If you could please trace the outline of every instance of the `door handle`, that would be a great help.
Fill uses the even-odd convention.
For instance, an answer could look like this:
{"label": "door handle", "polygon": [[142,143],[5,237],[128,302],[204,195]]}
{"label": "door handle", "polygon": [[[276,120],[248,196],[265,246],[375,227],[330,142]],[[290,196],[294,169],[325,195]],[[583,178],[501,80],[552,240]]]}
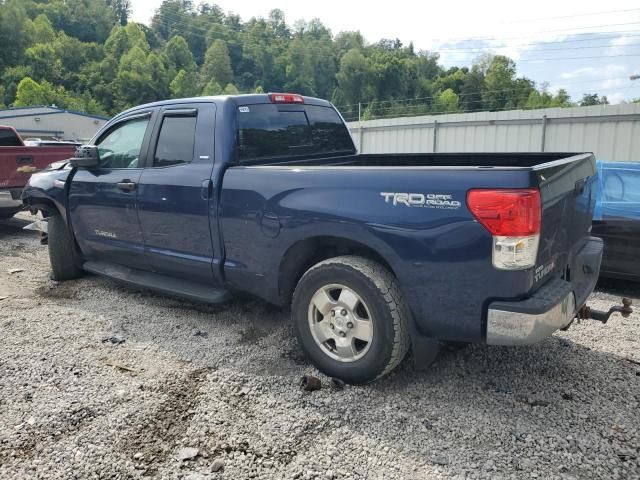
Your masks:
{"label": "door handle", "polygon": [[18,165],[23,166],[28,165],[32,165],[33,163],[33,157],[31,156],[18,156],[16,161]]}
{"label": "door handle", "polygon": [[118,188],[121,190],[128,192],[134,191],[136,188],[137,184],[127,179],[117,183]]}
{"label": "door handle", "polygon": [[210,199],[212,195],[213,185],[212,181],[209,179],[210,180],[206,180],[202,181],[201,188],[201,199],[204,200],[208,200]]}

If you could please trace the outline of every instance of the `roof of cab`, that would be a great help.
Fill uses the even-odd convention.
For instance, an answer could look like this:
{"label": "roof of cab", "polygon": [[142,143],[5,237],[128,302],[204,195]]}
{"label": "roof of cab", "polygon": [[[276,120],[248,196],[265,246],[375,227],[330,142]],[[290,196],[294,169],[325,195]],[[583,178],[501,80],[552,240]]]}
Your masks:
{"label": "roof of cab", "polygon": [[[230,95],[208,96],[186,98],[165,100],[161,101],[144,104],[133,107],[114,116],[115,119],[130,113],[148,108],[178,104],[195,103],[204,103],[208,102],[215,103],[220,103],[231,102],[238,105],[266,104],[271,102],[269,92],[264,94],[250,94]],[[305,104],[330,107],[331,103],[326,100],[313,97],[303,96]]]}

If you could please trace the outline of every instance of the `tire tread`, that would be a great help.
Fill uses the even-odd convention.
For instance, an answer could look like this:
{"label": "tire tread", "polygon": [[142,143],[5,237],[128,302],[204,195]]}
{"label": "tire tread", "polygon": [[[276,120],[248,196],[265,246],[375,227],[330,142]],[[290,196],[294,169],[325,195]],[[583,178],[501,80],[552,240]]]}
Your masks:
{"label": "tire tread", "polygon": [[57,281],[71,280],[80,277],[82,273],[81,269],[77,266],[72,241],[64,221],[60,215],[55,215],[48,218],[48,248],[51,267],[52,271],[51,278]]}
{"label": "tire tread", "polygon": [[[410,328],[409,324],[410,314],[407,306],[403,299],[397,278],[385,267],[376,261],[363,257],[352,255],[346,255],[328,259],[318,263],[307,270],[301,279],[315,270],[330,265],[339,265],[350,268],[371,280],[386,302],[393,322],[394,338],[391,355],[386,365],[380,373],[370,381],[375,381],[387,375],[400,364],[408,352],[410,345]],[[294,290],[294,298],[296,293]]]}

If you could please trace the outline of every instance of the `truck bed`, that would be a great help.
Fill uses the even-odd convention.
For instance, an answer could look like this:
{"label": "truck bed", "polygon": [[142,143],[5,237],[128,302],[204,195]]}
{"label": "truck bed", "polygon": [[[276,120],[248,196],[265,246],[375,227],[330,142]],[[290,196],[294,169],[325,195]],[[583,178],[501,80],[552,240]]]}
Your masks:
{"label": "truck bed", "polygon": [[582,153],[557,152],[541,153],[516,153],[428,153],[424,154],[402,153],[372,154],[362,154],[324,158],[310,158],[282,161],[267,162],[263,161],[256,164],[265,165],[273,165],[294,166],[299,165],[320,166],[386,167],[439,167],[443,168],[456,167],[477,167],[482,168],[501,167],[505,168],[524,167],[531,168],[581,155],[589,155]]}
{"label": "truck bed", "polygon": [[[222,186],[220,223],[225,254],[224,275],[231,286],[273,299],[279,295],[277,274],[280,260],[299,239],[316,236],[346,239],[381,253],[398,276],[420,326],[430,337],[480,341],[484,336],[483,325],[476,320],[483,315],[483,301],[526,298],[551,278],[565,276],[573,254],[587,241],[593,207],[590,192],[595,170],[595,160],[591,153],[447,153],[441,154],[371,154],[231,166],[226,170]],[[474,219],[465,203],[469,189],[528,189],[540,190],[542,206],[542,230],[536,268],[514,271],[498,271],[491,265],[491,234]],[[453,203],[431,208],[418,208],[386,200],[396,195],[441,196]],[[588,288],[582,288],[575,301],[581,306]],[[432,298],[439,307],[427,306],[419,299]]]}

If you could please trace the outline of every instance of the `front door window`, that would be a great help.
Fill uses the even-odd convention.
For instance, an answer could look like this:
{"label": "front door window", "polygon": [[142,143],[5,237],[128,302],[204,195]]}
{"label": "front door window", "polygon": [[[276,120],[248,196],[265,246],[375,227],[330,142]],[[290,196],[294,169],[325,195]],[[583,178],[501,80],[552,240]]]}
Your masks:
{"label": "front door window", "polygon": [[102,168],[116,169],[125,168],[139,168],[139,157],[145,133],[149,122],[149,118],[139,118],[119,124],[111,130],[97,142]]}

